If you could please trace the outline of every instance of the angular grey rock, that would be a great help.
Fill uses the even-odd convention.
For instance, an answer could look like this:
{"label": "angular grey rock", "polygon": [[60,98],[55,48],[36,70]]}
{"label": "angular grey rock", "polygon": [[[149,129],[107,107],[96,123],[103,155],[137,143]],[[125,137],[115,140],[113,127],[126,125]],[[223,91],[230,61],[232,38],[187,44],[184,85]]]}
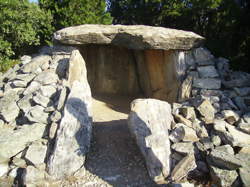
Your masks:
{"label": "angular grey rock", "polygon": [[213,123],[215,116],[215,110],[212,105],[208,100],[204,100],[197,108],[197,109],[202,116],[203,116],[203,121],[204,119],[205,123]]}
{"label": "angular grey rock", "polygon": [[69,27],[58,31],[54,34],[54,38],[61,43],[66,44],[110,44],[114,45],[128,48],[133,49],[162,49],[166,50],[173,49],[183,49],[187,50],[200,45],[205,38],[191,32],[187,32],[173,29],[169,29],[160,27],[155,27],[139,25],[130,26],[116,25],[79,25],[81,26]]}
{"label": "angular grey rock", "polygon": [[246,123],[250,123],[250,112],[245,114],[244,113],[243,118]]}
{"label": "angular grey rock", "polygon": [[0,133],[0,157],[9,158],[10,158],[18,153],[27,147],[28,143],[35,141],[39,139],[43,136],[46,126],[43,124],[35,123],[37,124],[28,125],[24,125],[19,128],[19,129],[12,131],[5,131]]}
{"label": "angular grey rock", "polygon": [[241,97],[250,95],[250,87],[246,87],[242,88],[234,88],[234,90],[240,97],[241,95]]}
{"label": "angular grey rock", "polygon": [[23,93],[24,95],[28,95],[40,89],[41,85],[40,83],[36,81],[32,81],[31,83],[26,89]]}
{"label": "angular grey rock", "polygon": [[196,131],[193,129],[183,124],[179,123],[175,125],[176,128],[180,128],[183,130],[181,131],[182,130],[177,131],[181,133],[178,136],[183,138],[180,140],[185,141],[189,141],[194,142],[199,140],[199,139],[196,134]]}
{"label": "angular grey rock", "polygon": [[51,121],[54,122],[59,122],[62,116],[60,112],[56,111],[54,111],[50,117]]}
{"label": "angular grey rock", "polygon": [[52,95],[53,97],[54,95],[57,91],[57,90],[54,86],[48,85],[46,86],[42,86],[40,87],[40,91],[42,95],[51,99]]}
{"label": "angular grey rock", "polygon": [[226,126],[228,123],[223,120],[219,120],[217,119],[215,120],[214,121],[214,126],[213,126],[215,131],[222,132],[226,132],[227,130],[226,131]]}
{"label": "angular grey rock", "polygon": [[241,79],[236,79],[229,81],[222,81],[222,84],[227,88],[243,87],[250,87],[250,85],[249,78],[245,78]]}
{"label": "angular grey rock", "polygon": [[60,93],[60,94],[57,106],[57,110],[60,111],[63,109],[65,101],[67,97],[67,88],[65,87],[63,87]]}
{"label": "angular grey rock", "polygon": [[217,135],[212,135],[212,138],[211,136],[213,144],[216,146],[220,146],[221,144],[221,138]]}
{"label": "angular grey rock", "polygon": [[178,101],[181,102],[179,101],[184,101],[190,98],[192,89],[192,82],[193,80],[192,76],[187,76],[187,78],[182,82],[180,90],[179,97]]}
{"label": "angular grey rock", "polygon": [[184,136],[184,131],[183,127],[176,127],[178,128],[174,128],[170,134],[169,137],[170,140],[174,143],[178,142],[182,140]]}
{"label": "angular grey rock", "polygon": [[44,112],[44,108],[42,107],[43,106],[37,105],[33,107],[31,107],[26,116],[30,122],[35,122],[47,124],[49,115],[47,115],[49,114]]}
{"label": "angular grey rock", "polygon": [[224,187],[229,186],[227,187],[232,186],[232,185],[238,176],[237,172],[234,170],[226,170],[222,169],[209,165],[210,169],[210,174],[213,181],[215,183],[220,186],[226,186]]}
{"label": "angular grey rock", "polygon": [[14,66],[14,68],[10,68],[9,70],[2,75],[2,80],[5,80],[6,82],[6,79],[9,80],[13,79],[16,75],[16,71],[17,70],[13,69],[18,66]]}
{"label": "angular grey rock", "polygon": [[6,120],[4,121],[10,122],[16,119],[16,118],[19,114],[20,110],[15,101],[11,100],[8,102],[10,103],[6,103],[6,105],[4,105],[0,111],[0,113],[3,117]]}
{"label": "angular grey rock", "polygon": [[193,121],[195,118],[196,120],[196,115],[195,111],[193,107],[182,107],[179,109],[180,113],[181,114],[187,119]]}
{"label": "angular grey rock", "polygon": [[31,94],[27,94],[29,95],[26,95],[21,99],[17,102],[18,107],[26,114],[30,109],[31,108],[31,104],[33,95]]}
{"label": "angular grey rock", "polygon": [[90,146],[91,133],[92,129],[91,104],[91,95],[89,85],[86,83],[81,83],[78,81],[74,81],[72,88],[65,105],[64,111],[64,115],[61,121],[59,128],[57,132],[57,136],[55,142],[55,147],[52,154],[48,164],[49,174],[54,178],[59,179],[72,175],[79,169],[83,166],[85,159],[85,155],[88,151]]}
{"label": "angular grey rock", "polygon": [[234,97],[233,100],[239,109],[243,111],[249,111],[249,107],[246,106],[248,105],[246,105],[243,97]]}
{"label": "angular grey rock", "polygon": [[26,88],[27,84],[27,82],[20,80],[13,80],[15,81],[11,82],[11,86],[14,88]]}
{"label": "angular grey rock", "polygon": [[52,123],[49,130],[49,137],[51,140],[54,139],[58,128],[58,124],[56,123]]}
{"label": "angular grey rock", "polygon": [[228,123],[232,125],[239,120],[239,115],[235,112],[232,110],[225,110],[221,112],[223,116]]}
{"label": "angular grey rock", "polygon": [[196,118],[193,122],[193,129],[195,129],[196,133],[199,138],[205,138],[209,136],[208,133],[207,128],[206,130],[204,122],[201,121],[197,119]]}
{"label": "angular grey rock", "polygon": [[199,66],[201,67],[197,67],[197,68],[200,78],[215,78],[219,76],[219,73],[218,75],[217,71],[214,66]]}
{"label": "angular grey rock", "polygon": [[29,147],[25,155],[25,158],[30,161],[30,162],[36,166],[37,165],[44,163],[47,150],[47,145],[45,144],[47,144],[46,140],[41,140],[43,141],[37,141],[32,143]]}
{"label": "angular grey rock", "polygon": [[0,177],[2,177],[6,175],[7,175],[8,171],[9,171],[9,167],[8,163],[0,163]]}
{"label": "angular grey rock", "polygon": [[213,143],[209,137],[208,138],[204,138],[199,141],[200,142],[195,142],[196,147],[201,151],[203,152],[208,150],[210,149],[214,149],[214,147]]}
{"label": "angular grey rock", "polygon": [[45,172],[38,169],[32,166],[29,166],[26,168],[25,169],[24,184],[27,186],[36,186],[36,184],[40,184],[38,183],[42,181],[45,180],[46,174]]}
{"label": "angular grey rock", "polygon": [[49,85],[55,83],[59,80],[57,74],[56,74],[51,71],[47,70],[48,71],[44,71],[37,76],[34,80],[38,82],[43,85]]}
{"label": "angular grey rock", "polygon": [[33,101],[38,104],[44,107],[46,107],[50,105],[51,104],[52,104],[50,99],[47,97],[46,97],[39,93],[35,93],[37,94],[33,97]]}
{"label": "angular grey rock", "polygon": [[190,154],[185,157],[176,165],[171,174],[171,180],[175,182],[180,182],[183,178],[187,177],[188,173],[193,170],[197,167],[195,160],[194,154]]}
{"label": "angular grey rock", "polygon": [[236,146],[241,147],[250,146],[250,135],[242,132],[242,131],[235,129],[237,128],[233,126],[228,124],[226,127],[228,131],[229,132],[225,132],[220,135],[223,141],[226,143],[230,144],[232,146]]}
{"label": "angular grey rock", "polygon": [[239,127],[237,128],[244,132],[250,134],[250,123],[241,123],[240,124],[239,123],[237,127]]}
{"label": "angular grey rock", "polygon": [[27,164],[25,160],[17,157],[15,156],[12,160],[12,164],[16,166],[16,167],[20,167],[23,168],[27,167]]}
{"label": "angular grey rock", "polygon": [[30,62],[26,64],[22,67],[22,71],[25,73],[35,73],[37,72],[37,68],[38,69],[45,63],[51,60],[51,56],[47,55],[41,55],[39,56],[38,56],[32,59],[31,62]]}
{"label": "angular grey rock", "polygon": [[178,142],[180,143],[175,143],[171,145],[171,148],[175,151],[179,153],[187,155],[187,154],[194,153],[194,147],[193,142]]}
{"label": "angular grey rock", "polygon": [[185,118],[181,115],[177,114],[174,114],[174,118],[175,118],[177,122],[181,123],[189,127],[192,127],[192,122],[189,120]]}
{"label": "angular grey rock", "polygon": [[32,74],[17,74],[17,77],[16,75],[15,80],[19,80],[25,82],[27,86],[27,84],[31,81],[32,81],[32,79],[37,75],[30,73]]}
{"label": "angular grey rock", "polygon": [[205,48],[201,47],[193,50],[193,55],[196,62],[200,64],[209,65],[209,64],[205,63],[210,61],[213,59],[214,59],[214,57],[210,52],[210,51]]}
{"label": "angular grey rock", "polygon": [[201,79],[197,79],[193,80],[193,87],[195,88],[210,89],[220,89],[221,87],[221,80],[213,78],[205,78]]}
{"label": "angular grey rock", "polygon": [[211,151],[208,157],[214,166],[224,169],[233,170],[235,170],[241,167],[242,167],[241,160],[237,159],[233,154],[227,154],[229,153],[222,151],[217,150],[219,149],[215,149]]}
{"label": "angular grey rock", "polygon": [[250,154],[248,153],[244,153],[240,152],[236,154],[235,157],[241,161],[242,167],[250,169]]}
{"label": "angular grey rock", "polygon": [[169,187],[195,187],[195,185],[191,183],[187,182],[183,182],[185,183],[179,183],[173,184],[175,183],[168,184]]}
{"label": "angular grey rock", "polygon": [[250,174],[250,169],[248,168],[240,168],[239,171],[240,177],[242,181],[244,187],[248,187],[250,183],[250,176],[249,178]]}
{"label": "angular grey rock", "polygon": [[20,58],[22,64],[24,65],[30,62],[32,58],[30,57],[32,56],[25,55]]}
{"label": "angular grey rock", "polygon": [[170,148],[170,144],[168,136],[168,131],[171,127],[171,122],[173,121],[173,117],[171,113],[171,106],[166,102],[154,99],[135,99],[131,104],[131,112],[128,119],[128,124],[131,132],[135,138],[138,145],[146,161],[146,163],[150,177],[158,184],[166,183],[165,179],[170,173],[170,157],[171,153]]}

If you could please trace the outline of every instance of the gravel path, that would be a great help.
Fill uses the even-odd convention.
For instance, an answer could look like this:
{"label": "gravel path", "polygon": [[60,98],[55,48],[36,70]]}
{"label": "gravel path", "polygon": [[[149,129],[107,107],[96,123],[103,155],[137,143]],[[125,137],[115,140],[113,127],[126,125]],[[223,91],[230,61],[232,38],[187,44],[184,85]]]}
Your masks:
{"label": "gravel path", "polygon": [[85,165],[86,169],[86,174],[91,180],[86,182],[84,186],[150,186],[156,186],[151,180],[148,175],[144,161],[134,140],[131,136],[127,124],[127,120],[129,109],[129,104],[133,98],[113,96],[106,96],[98,97],[98,96],[93,99],[93,118],[94,122],[93,127],[93,139],[91,152],[88,154]]}

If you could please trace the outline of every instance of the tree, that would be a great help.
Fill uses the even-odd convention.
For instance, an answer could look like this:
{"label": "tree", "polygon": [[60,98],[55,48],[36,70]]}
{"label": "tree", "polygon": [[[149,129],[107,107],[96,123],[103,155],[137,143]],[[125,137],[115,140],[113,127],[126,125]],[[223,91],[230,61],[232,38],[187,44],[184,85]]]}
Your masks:
{"label": "tree", "polygon": [[53,0],[55,1],[47,0],[39,0],[39,4],[42,9],[46,10],[51,12],[53,16],[53,25],[56,29],[57,30],[65,27],[83,24],[111,24],[112,20],[110,14],[106,12],[106,4],[105,0]]}
{"label": "tree", "polygon": [[34,47],[39,45],[44,44],[51,40],[52,30],[51,24],[52,18],[50,14],[46,13],[40,9],[38,5],[34,3],[29,3],[28,0],[0,0],[0,37],[0,71],[6,70],[7,67],[9,67],[9,58],[16,58],[23,54],[33,52]]}
{"label": "tree", "polygon": [[250,59],[250,42],[249,35],[250,26],[249,22],[250,18],[249,0],[204,0],[200,1],[194,0],[128,0],[109,0],[108,6],[108,10],[113,18],[113,24],[142,24],[156,26],[161,26],[165,27],[185,30],[192,31],[206,37],[207,40],[206,45],[216,56],[223,56],[229,58],[233,63],[235,68],[246,70],[250,71],[250,67],[249,63]]}

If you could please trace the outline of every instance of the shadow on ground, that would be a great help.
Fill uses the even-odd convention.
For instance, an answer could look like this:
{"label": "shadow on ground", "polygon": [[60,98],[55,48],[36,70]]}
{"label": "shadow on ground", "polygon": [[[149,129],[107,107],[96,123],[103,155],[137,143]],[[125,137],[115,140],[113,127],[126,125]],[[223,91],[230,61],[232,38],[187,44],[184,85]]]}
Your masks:
{"label": "shadow on ground", "polygon": [[147,171],[143,158],[134,140],[131,136],[127,124],[127,120],[115,120],[113,121],[94,123],[93,128],[93,133],[91,149],[90,153],[88,153],[85,165],[86,169],[92,173],[98,176],[111,185],[116,186],[157,186],[153,182],[149,177]]}

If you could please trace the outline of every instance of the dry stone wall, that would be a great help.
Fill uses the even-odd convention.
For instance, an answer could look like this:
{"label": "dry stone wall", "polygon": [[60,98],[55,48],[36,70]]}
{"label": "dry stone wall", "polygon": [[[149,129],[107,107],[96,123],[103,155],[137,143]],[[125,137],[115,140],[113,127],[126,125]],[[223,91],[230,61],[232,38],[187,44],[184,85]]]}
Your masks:
{"label": "dry stone wall", "polygon": [[30,186],[35,185],[39,185],[43,186],[51,184],[56,180],[71,176],[83,166],[85,160],[85,156],[89,149],[91,136],[92,123],[91,100],[91,93],[89,85],[87,81],[87,73],[85,63],[78,50],[72,47],[59,46],[43,48],[43,52],[32,58],[23,57],[22,63],[16,66],[1,76],[0,119],[0,186],[9,186],[13,183],[18,186],[25,185]]}
{"label": "dry stone wall", "polygon": [[[170,161],[171,168],[168,176],[165,176],[165,183],[177,183],[185,186],[189,180],[190,185],[212,184],[216,186],[249,186],[250,166],[250,133],[249,129],[250,125],[249,121],[250,107],[248,100],[250,95],[249,90],[250,74],[242,72],[235,72],[229,69],[228,59],[220,58],[216,59],[209,51],[204,48],[198,48],[194,50],[183,53],[185,64],[185,73],[180,92],[179,103],[172,103],[172,114],[165,112],[165,116],[156,118],[154,113],[158,110],[157,106],[154,107],[143,104],[152,101],[149,99],[141,100],[143,111],[138,107],[136,108],[132,105],[132,112],[129,119],[142,114],[148,117],[141,121],[129,121],[133,127],[132,133],[136,135],[136,139],[147,135],[144,140],[148,140],[152,137],[163,130],[155,133],[155,128],[149,128],[148,124],[151,118],[155,120],[153,125],[160,126],[162,119],[174,117],[174,122],[170,125],[165,122],[165,126],[168,130],[171,149],[166,148],[162,150],[161,141],[152,141],[145,146],[138,142],[138,146],[145,152],[152,147],[157,147],[150,156],[144,154],[145,160],[150,160],[153,155],[166,152],[171,155],[168,161],[162,161],[162,166]],[[150,162],[150,168],[156,168],[160,165]],[[158,182],[153,176],[152,179]],[[161,113],[157,111],[157,116]],[[157,101],[152,105],[157,104]],[[147,131],[142,129],[147,128]]]}

